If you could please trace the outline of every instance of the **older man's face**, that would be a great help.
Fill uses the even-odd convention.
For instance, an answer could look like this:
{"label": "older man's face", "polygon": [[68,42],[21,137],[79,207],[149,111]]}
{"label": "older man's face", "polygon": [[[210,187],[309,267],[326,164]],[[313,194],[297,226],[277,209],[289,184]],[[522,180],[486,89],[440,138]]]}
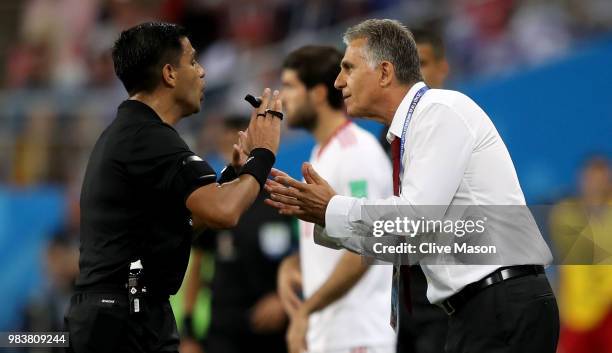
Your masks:
{"label": "older man's face", "polygon": [[368,63],[365,50],[366,43],[366,39],[355,39],[349,43],[343,59],[341,63],[341,70],[335,82],[334,86],[342,92],[347,111],[350,116],[361,117],[369,117],[373,116],[373,104],[380,89],[379,83],[380,71],[376,68],[372,68]]}

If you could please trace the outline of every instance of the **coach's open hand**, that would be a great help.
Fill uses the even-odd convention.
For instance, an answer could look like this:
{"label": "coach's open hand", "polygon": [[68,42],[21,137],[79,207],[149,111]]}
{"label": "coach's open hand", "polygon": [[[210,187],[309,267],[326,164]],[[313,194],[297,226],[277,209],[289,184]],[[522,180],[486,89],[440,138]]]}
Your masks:
{"label": "coach's open hand", "polygon": [[318,175],[310,163],[304,163],[302,166],[302,173],[306,183],[300,182],[292,178],[285,173],[273,168],[271,175],[274,177],[274,180],[267,180],[265,188],[270,194],[271,199],[266,199],[265,203],[278,209],[280,214],[294,216],[304,221],[314,223],[325,226],[325,214],[328,203],[336,193],[326,181]]}

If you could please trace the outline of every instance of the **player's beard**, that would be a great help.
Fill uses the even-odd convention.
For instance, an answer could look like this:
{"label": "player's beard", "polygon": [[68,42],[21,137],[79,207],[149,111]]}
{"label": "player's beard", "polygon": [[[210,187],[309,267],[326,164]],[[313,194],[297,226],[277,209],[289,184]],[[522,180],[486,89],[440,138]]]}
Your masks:
{"label": "player's beard", "polygon": [[312,105],[308,99],[305,103],[296,109],[293,119],[291,119],[290,128],[301,128],[305,129],[310,132],[314,130],[316,126],[318,121],[318,117],[317,113]]}

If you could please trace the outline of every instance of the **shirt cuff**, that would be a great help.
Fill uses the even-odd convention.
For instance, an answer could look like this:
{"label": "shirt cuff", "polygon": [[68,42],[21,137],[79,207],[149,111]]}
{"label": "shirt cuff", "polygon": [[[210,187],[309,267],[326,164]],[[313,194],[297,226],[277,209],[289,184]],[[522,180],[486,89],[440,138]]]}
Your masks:
{"label": "shirt cuff", "polygon": [[325,217],[325,228],[329,236],[343,238],[351,235],[351,228],[349,220],[349,215],[356,199],[351,197],[336,195],[330,201],[327,206]]}

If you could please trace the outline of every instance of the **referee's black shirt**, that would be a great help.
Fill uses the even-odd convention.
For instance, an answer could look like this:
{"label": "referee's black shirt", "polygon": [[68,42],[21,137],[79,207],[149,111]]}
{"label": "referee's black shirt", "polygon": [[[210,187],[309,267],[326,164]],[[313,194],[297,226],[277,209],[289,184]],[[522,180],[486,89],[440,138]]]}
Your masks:
{"label": "referee's black shirt", "polygon": [[[180,286],[188,263],[192,234],[190,215],[184,201],[194,189],[185,184],[185,179],[181,177],[183,161],[193,154],[172,126],[163,122],[153,109],[140,101],[128,100],[119,105],[116,119],[101,135],[94,148],[87,167],[81,194],[81,218],[80,273],[76,283],[78,288],[82,289],[109,286],[122,288],[127,281],[130,262],[141,259],[143,263],[145,280],[149,293],[163,296],[176,293]],[[211,174],[210,183],[215,181],[214,170],[204,163],[207,174]]]}

